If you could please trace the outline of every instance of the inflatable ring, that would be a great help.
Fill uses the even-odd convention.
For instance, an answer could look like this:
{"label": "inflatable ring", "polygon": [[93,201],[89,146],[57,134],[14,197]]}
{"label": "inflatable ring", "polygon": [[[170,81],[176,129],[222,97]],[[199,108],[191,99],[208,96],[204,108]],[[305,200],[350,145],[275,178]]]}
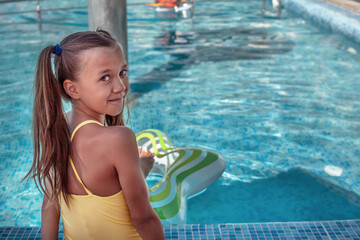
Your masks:
{"label": "inflatable ring", "polygon": [[184,224],[186,220],[187,199],[202,192],[212,183],[221,176],[225,169],[226,165],[225,161],[217,154],[213,152],[196,148],[177,148],[173,146],[167,136],[161,131],[153,129],[147,129],[136,134],[138,146],[153,152],[155,161],[152,172],[163,174],[163,179],[150,188],[150,203],[159,216],[163,224]]}

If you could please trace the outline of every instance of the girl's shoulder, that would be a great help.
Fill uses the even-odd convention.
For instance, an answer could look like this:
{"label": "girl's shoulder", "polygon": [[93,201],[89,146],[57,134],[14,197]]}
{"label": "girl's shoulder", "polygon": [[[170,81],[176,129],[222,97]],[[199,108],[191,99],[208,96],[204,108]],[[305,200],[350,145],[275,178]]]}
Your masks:
{"label": "girl's shoulder", "polygon": [[135,133],[130,128],[123,126],[103,126],[96,124],[89,124],[79,129],[79,133],[77,133],[77,139],[75,139],[75,148],[80,152],[82,152],[89,158],[103,159],[102,160],[114,165],[114,161],[118,162],[119,160],[122,161],[123,157],[129,153],[133,153],[135,148],[137,153],[137,146]]}
{"label": "girl's shoulder", "polygon": [[116,154],[120,151],[121,152],[125,151],[134,146],[132,145],[136,145],[136,138],[135,134],[132,129],[124,126],[107,126],[105,127],[99,126],[96,127],[94,136],[96,136],[93,142],[94,146],[100,147],[102,151],[109,155]]}
{"label": "girl's shoulder", "polygon": [[110,143],[114,141],[116,142],[123,141],[129,138],[130,137],[135,136],[135,134],[132,129],[129,128],[125,126],[104,126],[94,125],[92,137],[93,135],[97,141],[100,141],[104,143]]}

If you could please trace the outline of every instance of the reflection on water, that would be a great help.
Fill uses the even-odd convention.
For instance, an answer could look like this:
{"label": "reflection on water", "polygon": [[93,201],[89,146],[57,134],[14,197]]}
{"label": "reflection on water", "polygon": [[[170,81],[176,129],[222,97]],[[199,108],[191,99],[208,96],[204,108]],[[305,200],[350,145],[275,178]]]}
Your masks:
{"label": "reflection on water", "polygon": [[172,56],[174,59],[163,65],[154,68],[149,72],[135,79],[131,85],[131,89],[134,95],[138,97],[145,93],[158,88],[164,83],[170,79],[175,78],[183,71],[197,64],[204,62],[236,61],[239,60],[253,60],[270,58],[274,55],[286,53],[292,50],[294,43],[286,38],[283,34],[277,33],[270,34],[266,31],[259,29],[228,28],[230,29],[205,30],[199,30],[196,32],[181,32],[174,30],[168,31],[164,34],[156,38],[157,43],[154,50],[163,52]]}

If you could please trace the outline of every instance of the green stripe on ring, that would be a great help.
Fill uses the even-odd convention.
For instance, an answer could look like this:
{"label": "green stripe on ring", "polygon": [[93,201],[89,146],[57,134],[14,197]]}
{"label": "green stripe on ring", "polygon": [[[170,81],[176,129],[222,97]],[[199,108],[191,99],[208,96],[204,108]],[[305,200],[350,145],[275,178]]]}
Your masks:
{"label": "green stripe on ring", "polygon": [[159,207],[155,207],[154,209],[157,213],[159,215],[160,219],[168,219],[173,217],[178,214],[178,213],[180,209],[182,199],[181,194],[181,185],[185,178],[192,174],[193,173],[209,165],[218,159],[217,155],[211,152],[207,152],[207,156],[205,157],[203,161],[191,168],[179,174],[176,178],[176,195],[173,201],[163,206]]}
{"label": "green stripe on ring", "polygon": [[[202,150],[197,149],[193,149],[193,152],[191,156],[183,162],[177,166],[168,173],[165,178],[166,180],[166,185],[163,191],[155,195],[151,196],[150,197],[150,201],[153,202],[157,202],[162,201],[167,198],[170,194],[171,190],[171,177],[174,172],[185,165],[196,159],[201,155],[202,151]],[[189,170],[190,170],[194,168],[190,168]]]}

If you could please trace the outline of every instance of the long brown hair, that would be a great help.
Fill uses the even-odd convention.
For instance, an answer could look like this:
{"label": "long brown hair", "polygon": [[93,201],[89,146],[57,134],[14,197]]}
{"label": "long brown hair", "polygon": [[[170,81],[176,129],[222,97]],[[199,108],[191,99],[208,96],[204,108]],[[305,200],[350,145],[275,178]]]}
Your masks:
{"label": "long brown hair", "polygon": [[[60,56],[54,55],[54,66],[55,74],[53,73],[51,59],[55,46],[47,46],[41,52],[38,58],[34,87],[35,89],[33,111],[33,138],[34,158],[31,168],[23,180],[34,179],[36,185],[40,192],[45,194],[50,199],[57,202],[59,195],[62,194],[67,204],[69,203],[67,184],[68,186],[68,175],[69,157],[71,153],[70,133],[63,113],[62,98],[71,102],[71,98],[66,92],[63,87],[63,83],[67,78],[76,81],[79,70],[79,55],[82,51],[97,47],[113,47],[119,44],[111,35],[110,33],[104,30],[97,29],[96,31],[81,32],[73,33],[62,40],[59,45],[61,46],[62,52]],[[119,115],[115,116],[106,115],[105,120],[107,126],[121,125],[125,125],[123,110]],[[51,195],[44,189],[50,187]]]}

